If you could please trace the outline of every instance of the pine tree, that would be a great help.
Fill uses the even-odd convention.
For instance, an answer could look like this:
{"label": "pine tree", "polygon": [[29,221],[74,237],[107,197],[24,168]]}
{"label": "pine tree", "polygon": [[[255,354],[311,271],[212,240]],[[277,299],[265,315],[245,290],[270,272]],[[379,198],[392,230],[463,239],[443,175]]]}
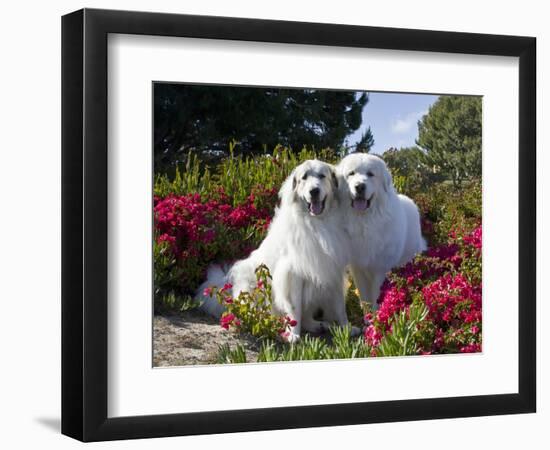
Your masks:
{"label": "pine tree", "polygon": [[482,111],[482,102],[481,97],[465,96],[441,96],[430,108],[429,112],[419,122],[419,136],[416,143],[426,151],[426,163],[432,166],[434,170],[438,172],[458,186],[465,180],[481,176]]}
{"label": "pine tree", "polygon": [[[228,154],[229,143],[233,141],[237,143],[235,150],[237,154],[256,154],[272,150],[278,143],[300,151],[304,146],[315,149],[332,148],[336,152],[341,148],[347,137],[361,126],[363,109],[368,103],[368,93],[311,89],[290,89],[192,85],[157,83],[154,87],[154,137],[155,171],[162,174],[171,171],[177,163],[183,163],[191,150],[202,159],[215,164]],[[361,144],[368,149],[373,144],[372,133],[368,130]]]}

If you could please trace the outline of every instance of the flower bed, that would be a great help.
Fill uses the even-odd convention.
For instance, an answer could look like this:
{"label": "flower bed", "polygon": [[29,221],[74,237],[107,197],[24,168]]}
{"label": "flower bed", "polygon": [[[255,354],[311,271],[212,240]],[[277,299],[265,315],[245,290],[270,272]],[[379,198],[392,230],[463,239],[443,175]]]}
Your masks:
{"label": "flower bed", "polygon": [[272,215],[277,196],[276,190],[263,188],[258,186],[242,205],[233,206],[228,197],[221,188],[216,191],[216,196],[205,201],[199,194],[176,195],[171,194],[163,198],[154,197],[155,243],[156,306],[160,307],[163,301],[171,292],[178,296],[192,296],[198,285],[205,279],[207,267],[214,262],[229,262],[247,256],[263,239]]}
{"label": "flower bed", "polygon": [[[419,204],[422,220],[422,229],[431,247],[410,263],[391,272],[381,289],[378,312],[366,311],[366,305],[359,305],[352,285],[347,295],[350,320],[355,325],[365,325],[364,336],[359,343],[354,341],[352,354],[378,356],[412,354],[479,352],[482,347],[482,303],[481,258],[482,240],[481,217],[481,187],[479,181],[471,181],[458,190],[445,183],[428,186],[421,192],[405,192]],[[278,188],[290,171],[303,160],[313,158],[314,154],[303,151],[296,155],[285,149],[278,149],[269,157],[263,156],[252,159],[232,158],[226,161],[212,173],[207,169],[200,169],[198,160],[190,158],[186,171],[171,180],[164,177],[156,179],[154,203],[154,257],[155,311],[177,310],[196,306],[191,297],[204,280],[208,266],[213,263],[228,263],[247,256],[264,238],[276,205]],[[254,301],[247,305],[227,303],[226,295],[222,298],[229,310],[220,323],[224,328],[275,339],[288,328],[285,319],[270,315],[269,288],[266,277],[249,296]],[[304,355],[322,354],[304,345]],[[253,303],[265,306],[262,310],[254,309]],[[333,349],[329,347],[322,352],[326,357]],[[290,359],[294,353],[285,354]]]}
{"label": "flower bed", "polygon": [[387,334],[392,332],[393,321],[400,312],[407,312],[412,304],[424,305],[427,310],[426,316],[414,332],[412,344],[415,353],[427,354],[438,353],[477,352],[481,351],[482,309],[481,253],[482,239],[482,228],[479,224],[474,230],[465,234],[452,231],[447,244],[430,248],[425,253],[403,267],[392,272],[383,284],[378,302],[380,307],[375,314],[369,312],[365,317],[366,326],[364,334],[366,340],[373,348],[373,355],[377,355],[379,347]]}

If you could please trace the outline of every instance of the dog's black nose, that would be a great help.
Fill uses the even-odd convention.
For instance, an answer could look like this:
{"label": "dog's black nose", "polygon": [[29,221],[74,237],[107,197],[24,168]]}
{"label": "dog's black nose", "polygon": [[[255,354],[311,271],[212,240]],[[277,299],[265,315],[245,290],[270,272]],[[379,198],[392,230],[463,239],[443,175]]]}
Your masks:
{"label": "dog's black nose", "polygon": [[314,188],[310,190],[310,194],[312,198],[314,198],[319,196],[320,190],[319,188]]}
{"label": "dog's black nose", "polygon": [[363,194],[365,193],[365,189],[366,187],[364,183],[359,183],[355,185],[355,189],[357,194]]}

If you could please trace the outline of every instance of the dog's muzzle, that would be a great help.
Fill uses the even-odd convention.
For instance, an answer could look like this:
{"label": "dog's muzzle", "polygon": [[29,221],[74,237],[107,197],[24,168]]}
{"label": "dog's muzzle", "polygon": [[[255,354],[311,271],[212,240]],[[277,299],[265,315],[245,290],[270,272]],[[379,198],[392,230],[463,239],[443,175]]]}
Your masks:
{"label": "dog's muzzle", "polygon": [[351,199],[351,206],[354,210],[361,211],[366,211],[370,206],[374,195],[373,193],[369,199],[365,198],[364,194],[362,195],[358,195]]}
{"label": "dog's muzzle", "polygon": [[312,197],[311,202],[306,202],[307,204],[310,215],[315,216],[322,214],[325,208],[326,197],[322,200],[321,200],[317,198],[313,199]]}

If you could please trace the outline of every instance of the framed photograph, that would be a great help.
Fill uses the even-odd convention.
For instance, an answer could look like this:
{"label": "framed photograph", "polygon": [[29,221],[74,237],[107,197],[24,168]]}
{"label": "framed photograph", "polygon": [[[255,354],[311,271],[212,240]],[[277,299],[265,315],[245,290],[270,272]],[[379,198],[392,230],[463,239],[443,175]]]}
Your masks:
{"label": "framed photograph", "polygon": [[84,9],[62,17],[62,433],[83,441],[93,441],[536,412],[536,348],[535,344],[536,184],[536,42],[535,38],[311,23]]}

